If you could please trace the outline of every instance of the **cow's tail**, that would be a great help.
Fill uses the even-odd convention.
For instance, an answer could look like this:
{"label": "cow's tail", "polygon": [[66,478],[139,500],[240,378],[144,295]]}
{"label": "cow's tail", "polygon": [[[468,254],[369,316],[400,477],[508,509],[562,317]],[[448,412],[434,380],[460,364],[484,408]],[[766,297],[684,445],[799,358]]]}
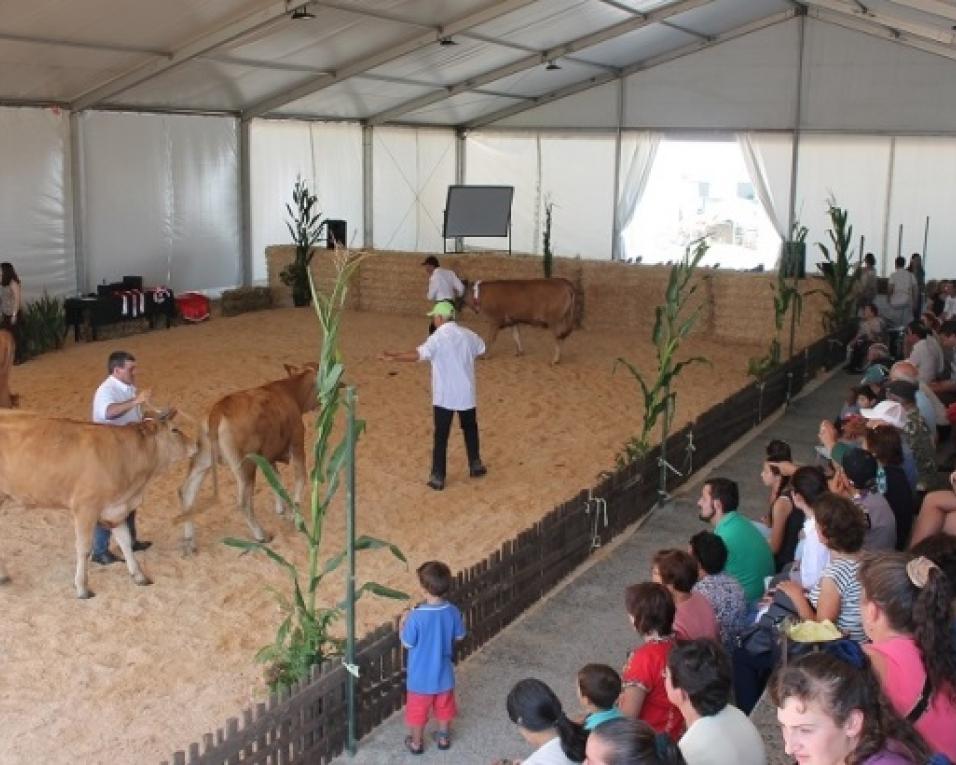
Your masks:
{"label": "cow's tail", "polygon": [[218,466],[221,455],[218,437],[221,418],[220,412],[214,412],[209,417],[208,430],[205,434],[208,441],[208,446],[210,450],[211,464],[211,476],[214,501],[218,503],[219,498]]}
{"label": "cow's tail", "polygon": [[[197,451],[190,464],[187,476],[187,483],[192,473],[195,462],[202,459],[204,454],[208,454],[211,464],[213,495],[213,503],[217,504],[219,500],[218,489],[217,463],[219,455],[218,436],[218,417],[214,424],[212,415],[208,420],[202,423],[197,441]],[[191,506],[173,518],[173,523],[188,521],[209,505],[202,505],[197,501],[202,482],[200,478],[200,484],[196,487]],[[183,486],[180,490],[180,502],[184,503],[183,494]]]}

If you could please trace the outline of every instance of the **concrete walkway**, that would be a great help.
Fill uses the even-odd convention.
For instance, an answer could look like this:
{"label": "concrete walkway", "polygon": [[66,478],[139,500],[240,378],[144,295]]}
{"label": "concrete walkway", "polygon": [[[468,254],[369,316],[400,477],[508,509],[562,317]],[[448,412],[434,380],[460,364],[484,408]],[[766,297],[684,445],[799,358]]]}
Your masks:
{"label": "concrete walkway", "polygon": [[[440,753],[429,738],[424,756],[411,756],[402,745],[406,734],[401,711],[360,742],[355,758],[344,755],[335,762],[372,764],[437,762],[486,765],[502,757],[525,758],[531,752],[506,714],[505,699],[514,682],[526,677],[540,678],[554,688],[569,714],[579,713],[575,685],[576,671],[587,662],[600,662],[619,668],[637,640],[623,607],[623,589],[630,584],[649,579],[651,558],[659,548],[685,547],[690,536],[705,527],[697,518],[696,504],[701,480],[707,472],[732,478],[740,483],[743,511],[754,518],[766,511],[766,490],[759,477],[765,445],[773,437],[790,442],[797,462],[811,462],[819,420],[836,415],[849,385],[856,380],[840,372],[797,399],[783,416],[764,424],[718,458],[677,493],[673,500],[610,544],[550,595],[456,669],[459,716],[453,727],[453,749]],[[753,716],[767,739],[772,762],[785,762],[783,748],[776,729],[775,710],[758,707]]]}

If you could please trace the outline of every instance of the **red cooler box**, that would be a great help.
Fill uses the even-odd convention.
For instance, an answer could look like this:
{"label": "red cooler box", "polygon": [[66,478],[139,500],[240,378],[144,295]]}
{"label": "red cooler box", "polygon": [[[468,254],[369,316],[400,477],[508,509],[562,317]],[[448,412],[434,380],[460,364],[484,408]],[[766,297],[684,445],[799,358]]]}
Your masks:
{"label": "red cooler box", "polygon": [[200,293],[192,292],[188,292],[175,296],[178,311],[184,320],[192,322],[200,322],[209,318],[210,314],[210,303],[208,298]]}

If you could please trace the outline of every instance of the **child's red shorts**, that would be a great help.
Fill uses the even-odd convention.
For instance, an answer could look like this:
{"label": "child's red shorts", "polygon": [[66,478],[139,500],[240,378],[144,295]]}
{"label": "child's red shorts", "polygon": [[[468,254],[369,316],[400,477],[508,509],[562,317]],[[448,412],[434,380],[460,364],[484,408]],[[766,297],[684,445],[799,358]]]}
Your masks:
{"label": "child's red shorts", "polygon": [[425,694],[407,691],[405,714],[407,724],[412,727],[422,727],[427,723],[430,711],[434,708],[434,718],[441,722],[449,722],[458,714],[453,689],[437,694]]}

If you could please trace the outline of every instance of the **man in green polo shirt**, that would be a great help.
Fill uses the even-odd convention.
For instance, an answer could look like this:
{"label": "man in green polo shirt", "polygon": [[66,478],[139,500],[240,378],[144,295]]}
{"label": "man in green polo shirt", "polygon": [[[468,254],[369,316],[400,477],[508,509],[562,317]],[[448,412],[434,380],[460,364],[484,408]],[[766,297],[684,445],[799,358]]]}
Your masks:
{"label": "man in green polo shirt", "polygon": [[704,483],[698,505],[700,519],[713,525],[715,534],[723,540],[728,550],[728,556],[725,571],[739,581],[749,602],[753,603],[763,595],[765,578],[775,573],[773,554],[767,542],[751,521],[737,511],[739,503],[739,490],[735,482],[725,478],[711,478]]}

